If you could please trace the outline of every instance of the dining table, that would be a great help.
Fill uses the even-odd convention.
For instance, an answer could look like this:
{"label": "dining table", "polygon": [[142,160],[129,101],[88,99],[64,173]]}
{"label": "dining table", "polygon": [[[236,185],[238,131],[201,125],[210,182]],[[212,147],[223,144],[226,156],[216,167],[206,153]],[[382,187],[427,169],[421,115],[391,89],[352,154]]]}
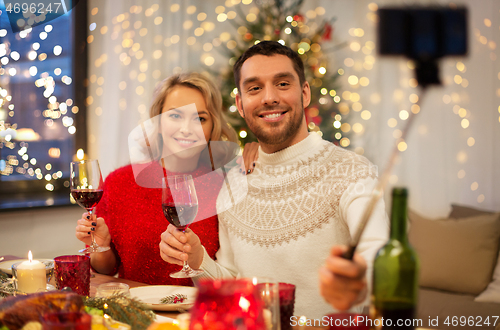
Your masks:
{"label": "dining table", "polygon": [[[114,276],[106,275],[101,274],[92,272],[90,280],[90,297],[94,297],[96,295],[97,287],[102,284],[106,283],[115,282],[128,284],[130,288],[132,288],[144,286],[148,286],[148,284],[126,279]],[[170,311],[169,312],[163,311],[155,311],[156,314],[162,316],[167,317],[173,319],[177,319],[184,312],[180,312]],[[304,330],[323,330],[327,328],[323,327],[319,327],[303,325],[292,326],[293,329]],[[22,259],[16,256],[10,255],[4,255],[0,257],[1,258],[5,258],[1,261],[6,261],[18,259]],[[55,281],[53,277],[51,280],[51,284],[55,285]]]}
{"label": "dining table", "polygon": [[[90,296],[93,297],[96,295],[97,287],[102,284],[106,283],[115,282],[128,284],[130,288],[132,288],[144,286],[148,286],[148,284],[126,279],[114,276],[106,275],[101,274],[92,272],[92,275],[90,281]],[[156,314],[162,316],[172,319],[178,319],[180,315],[185,314],[184,312],[160,311],[155,311]],[[327,330],[328,327],[319,326],[301,325],[296,325],[291,328],[297,330]],[[22,258],[12,255],[4,255],[0,257],[0,261],[6,261],[18,259]],[[51,280],[51,284],[55,285],[55,280],[53,277]],[[417,330],[430,330],[425,328],[417,328]]]}
{"label": "dining table", "polygon": [[[100,284],[115,282],[128,284],[130,288],[134,288],[143,286],[147,286],[148,284],[143,283],[121,278],[112,276],[94,273],[90,280],[90,296],[93,297],[95,296],[97,288]],[[156,314],[174,319],[178,317],[181,312],[173,312],[155,311]]]}
{"label": "dining table", "polygon": [[[128,284],[130,288],[132,288],[144,286],[148,286],[148,284],[126,279],[114,276],[106,275],[101,274],[92,272],[92,275],[90,281],[90,296],[93,297],[96,295],[97,287],[102,284],[106,283],[115,282]],[[327,330],[328,327],[319,326],[301,325],[296,325],[291,328],[297,330]],[[162,316],[173,319],[177,319],[179,315],[184,314],[184,312],[160,311],[155,311],[156,314]],[[0,257],[0,261],[6,261],[18,259],[22,258],[12,255],[4,255]],[[55,285],[55,280],[53,277],[51,280],[51,284]],[[417,330],[430,330],[425,328],[417,328]]]}
{"label": "dining table", "polygon": [[[115,282],[124,283],[128,285],[132,288],[143,286],[147,286],[148,284],[138,282],[134,281],[107,275],[99,274],[95,273],[93,277],[91,277],[90,284],[90,297],[95,296],[96,290],[98,286],[104,283]],[[156,315],[164,316],[169,318],[176,319],[183,312],[173,312],[155,311]],[[293,329],[306,330],[322,330],[327,328],[322,327],[318,327],[302,325],[303,326],[297,325],[292,327]]]}

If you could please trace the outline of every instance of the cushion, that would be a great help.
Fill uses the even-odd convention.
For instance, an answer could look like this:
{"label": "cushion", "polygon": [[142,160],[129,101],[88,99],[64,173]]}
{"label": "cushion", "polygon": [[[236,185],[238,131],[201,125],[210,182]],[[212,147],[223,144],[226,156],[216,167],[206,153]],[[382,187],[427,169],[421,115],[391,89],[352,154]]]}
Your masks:
{"label": "cushion", "polygon": [[[500,303],[500,253],[494,270],[493,276],[493,280],[481,294],[473,300],[479,302],[492,303]],[[452,204],[452,209],[450,213],[449,217],[458,218],[462,218],[470,216],[485,214],[493,214],[493,212],[486,211],[473,208],[461,205]]]}
{"label": "cushion", "polygon": [[492,303],[500,303],[500,255],[499,255],[494,272],[493,276],[493,280],[482,293],[473,300],[479,302]]}
{"label": "cushion", "polygon": [[[420,288],[418,295],[418,304],[416,318],[422,320],[422,329],[434,328],[443,330],[447,329],[466,330],[494,330],[500,323],[500,319],[495,323],[493,316],[499,315],[500,305],[492,303],[478,303],[474,301],[475,296],[467,294],[455,293],[433,289]],[[474,326],[467,325],[461,327],[460,320],[461,315],[467,317],[474,316]],[[437,320],[438,327],[430,326],[429,320]],[[453,319],[458,320],[458,325],[454,327],[451,324]],[[450,325],[445,324],[447,317]],[[489,315],[489,326],[487,319]],[[433,322],[432,325],[437,324]]]}
{"label": "cushion", "polygon": [[462,293],[467,293],[476,295],[482,292],[490,283],[497,258],[500,238],[500,214],[488,214],[458,219],[442,219],[430,220],[411,211],[409,212],[410,224],[409,240],[418,254],[420,261],[420,286]]}
{"label": "cushion", "polygon": [[451,204],[452,209],[448,217],[451,218],[464,218],[479,215],[489,214],[493,214],[495,212],[491,212],[470,207],[462,205],[455,204]]}

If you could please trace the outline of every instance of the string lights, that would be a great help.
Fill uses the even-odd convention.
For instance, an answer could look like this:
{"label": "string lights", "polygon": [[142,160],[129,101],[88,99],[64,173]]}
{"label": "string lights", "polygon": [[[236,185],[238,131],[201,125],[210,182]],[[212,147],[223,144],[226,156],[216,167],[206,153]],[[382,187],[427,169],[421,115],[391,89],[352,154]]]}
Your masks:
{"label": "string lights", "polygon": [[[70,85],[74,82],[68,70],[63,70],[65,62],[58,59],[67,56],[67,51],[52,36],[55,27],[51,24],[45,24],[42,29],[29,28],[18,33],[5,29],[0,29],[0,35],[3,39],[0,45],[0,86],[0,116],[0,150],[4,149],[0,162],[0,175],[7,176],[15,174],[39,180],[46,180],[45,189],[49,191],[54,191],[54,181],[63,178],[63,172],[49,161],[44,163],[34,155],[45,151],[49,159],[58,160],[61,156],[61,151],[59,147],[49,147],[45,150],[41,151],[39,146],[32,150],[29,145],[43,140],[40,133],[36,132],[37,127],[20,127],[16,121],[22,118],[16,116],[17,109],[10,91],[13,87],[10,83],[16,81],[28,81],[37,88],[24,87],[23,93],[18,101],[28,97],[31,104],[36,108],[41,102],[35,102],[41,95],[47,101],[45,110],[33,109],[18,109],[25,111],[33,111],[34,117],[43,117],[43,126],[49,128],[64,127],[70,135],[75,135],[74,116],[79,110],[72,98],[58,97],[54,92],[58,85]],[[40,92],[32,93],[39,88]]]}
{"label": "string lights", "polygon": [[[229,0],[205,13],[194,5],[184,6],[179,2],[162,9],[158,3],[150,6],[133,5],[115,16],[108,23],[99,25],[95,23],[97,15],[103,14],[104,5],[100,4],[90,10],[87,42],[91,47],[97,38],[107,38],[118,42],[111,51],[94,56],[90,65],[98,68],[105,65],[110,61],[118,61],[130,71],[114,86],[108,86],[103,76],[92,74],[89,78],[89,94],[86,99],[87,108],[97,116],[102,116],[103,110],[99,101],[107,87],[139,96],[150,94],[144,85],[147,80],[163,78],[162,70],[156,69],[153,60],[178,61],[181,55],[172,46],[187,47],[198,51],[200,63],[207,71],[214,70],[225,72],[235,63],[235,58],[224,59],[220,54],[234,51],[243,45],[228,32],[237,20],[244,19],[248,24],[258,22],[259,10],[251,0]],[[319,120],[322,116],[321,107],[336,107],[337,111],[329,117],[333,138],[343,147],[352,147],[357,154],[364,154],[364,148],[356,143],[363,138],[367,125],[372,125],[374,118],[373,108],[380,104],[382,97],[379,92],[373,92],[373,70],[377,63],[374,36],[361,27],[352,27],[347,31],[352,39],[347,46],[350,53],[336,68],[321,62],[319,55],[324,51],[320,43],[310,39],[287,45],[298,51],[315,70],[308,79],[318,91],[317,107],[308,108],[308,129],[323,134]],[[74,116],[79,110],[71,98],[59,99],[53,94],[56,84],[74,85],[73,78],[59,67],[50,72],[41,72],[39,63],[63,54],[66,50],[60,45],[53,46],[51,53],[40,51],[44,42],[50,39],[52,30],[50,25],[46,25],[43,31],[38,32],[39,41],[33,43],[28,51],[12,50],[7,42],[0,43],[0,75],[3,86],[8,86],[8,80],[20,75],[39,77],[33,81],[47,101],[47,107],[37,115],[44,117],[44,125],[48,127],[57,123],[67,128],[69,134],[75,134]],[[15,172],[51,182],[60,178],[57,171],[51,171],[50,163],[42,164],[30,154],[30,142],[39,140],[40,136],[32,129],[20,128],[10,120],[17,110],[7,87],[0,89],[0,148],[19,149],[20,153],[0,160],[0,175],[10,175]],[[401,135],[400,125],[408,118],[410,112],[419,113],[416,79],[406,76],[392,96],[394,103],[398,105],[399,112],[384,122],[381,128],[391,130],[393,139],[399,139]],[[318,29],[317,19],[325,15],[325,8],[317,7],[306,11],[302,17],[286,16],[282,28],[276,31],[267,26],[262,27],[270,37],[277,34],[282,42],[295,33],[308,33]],[[463,130],[470,131],[473,126],[472,111],[465,103],[461,91],[452,91],[442,96],[443,104],[450,107],[459,120],[458,124]],[[454,64],[454,74],[444,80],[465,92],[471,83],[467,76],[467,65],[458,59]],[[178,15],[183,9],[188,16],[181,24],[183,31],[188,33],[187,38],[177,30],[169,36],[158,32],[162,26],[167,24],[166,15]],[[474,41],[490,52],[489,60],[496,61],[496,43],[485,36],[478,27],[473,32]],[[457,179],[470,181],[470,189],[477,193],[477,202],[481,203],[486,199],[480,183],[461,167],[456,174]],[[462,149],[456,155],[457,164],[464,165],[469,157],[469,150],[478,144],[477,138],[469,134]],[[333,73],[342,78],[341,88],[330,88],[320,84],[324,76]],[[244,40],[253,40],[252,32],[246,24],[234,27],[235,35]],[[366,12],[366,19],[371,26],[377,21],[377,4],[369,3]],[[22,72],[12,64],[24,57],[34,62]],[[230,113],[237,113],[234,104],[235,89],[225,93],[230,101],[228,108]],[[123,96],[116,106],[125,111],[131,102]],[[51,158],[60,158],[61,150],[51,147],[47,152]],[[142,116],[147,116],[147,104],[141,104],[136,109]],[[406,153],[411,150],[411,146],[402,141],[399,150]],[[483,22],[485,29],[494,29],[492,21],[486,18]],[[250,133],[241,128],[238,132],[241,139],[247,139]],[[416,131],[422,135],[427,134],[428,128],[422,125]],[[20,33],[18,37],[23,38],[34,32],[30,29]],[[406,72],[413,68],[413,63],[409,61],[404,64]],[[398,177],[394,174],[389,181],[393,184],[397,183]],[[6,37],[7,30],[0,30],[0,37]],[[500,123],[500,106],[498,106],[498,123]],[[146,21],[152,21],[153,25],[145,25]],[[181,68],[177,67],[172,71],[179,72]],[[96,138],[89,136],[90,143]],[[218,66],[223,60],[225,65]]]}
{"label": "string lights", "polygon": [[[381,95],[377,92],[371,92],[370,72],[376,64],[377,58],[375,54],[375,38],[367,35],[363,29],[358,27],[352,27],[347,31],[353,39],[349,45],[351,54],[343,60],[344,67],[340,69],[344,76],[341,95],[342,101],[338,104],[341,114],[348,113],[353,114],[349,119],[349,123],[333,122],[339,127],[345,127],[346,131],[350,129],[354,134],[353,138],[362,135],[368,125],[375,127],[376,124],[372,122],[372,108],[376,108],[381,101]],[[448,91],[442,98],[443,104],[452,108],[453,112],[458,118],[457,125],[467,133],[468,137],[462,140],[464,144],[456,154],[456,164],[461,167],[456,174],[458,179],[467,180],[466,187],[475,193],[477,203],[483,203],[486,197],[480,183],[473,173],[466,173],[465,166],[472,154],[472,148],[478,145],[477,137],[473,137],[474,119],[474,109],[468,107],[470,82],[467,76],[467,66],[461,59],[447,61],[453,64],[453,72],[448,72],[444,80]],[[397,140],[401,137],[402,132],[400,128],[408,118],[410,112],[416,114],[420,112],[420,108],[417,104],[418,100],[416,89],[418,85],[416,79],[408,75],[415,69],[413,61],[407,61],[400,71],[402,77],[399,88],[393,92],[393,101],[399,109],[396,115],[386,121],[386,125],[380,128],[392,130],[392,137]],[[489,54],[489,59],[493,62],[497,60],[496,50],[497,46],[494,40],[489,40],[485,35],[494,35],[491,31],[493,25],[490,19],[486,18],[482,22],[484,26],[473,29],[475,45],[479,44],[482,51]],[[370,25],[375,25],[377,18],[376,12],[378,8],[377,4],[371,2],[367,7],[366,19]],[[412,151],[406,141],[401,141],[398,145],[398,149],[402,152]],[[425,136],[428,132],[428,127],[422,123],[417,129],[418,134]],[[391,175],[390,184],[396,184],[399,179],[397,175]],[[361,146],[357,146],[353,149],[359,154],[363,154],[364,150]],[[500,98],[500,88],[495,91]],[[488,32],[480,33],[483,28]],[[498,106],[498,111],[500,115],[500,106]],[[500,72],[497,77],[500,81]],[[359,98],[359,94],[364,96]]]}

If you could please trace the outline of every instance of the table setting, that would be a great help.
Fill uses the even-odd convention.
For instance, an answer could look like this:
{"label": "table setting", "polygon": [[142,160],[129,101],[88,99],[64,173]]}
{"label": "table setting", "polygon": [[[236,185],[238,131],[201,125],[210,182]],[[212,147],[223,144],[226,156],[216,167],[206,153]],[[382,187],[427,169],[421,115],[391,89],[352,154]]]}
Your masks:
{"label": "table setting", "polygon": [[[102,315],[111,315],[116,329],[143,329],[160,324],[168,324],[173,329],[219,329],[221,322],[248,322],[247,329],[289,329],[294,328],[315,329],[315,327],[290,326],[290,322],[285,326],[287,317],[293,315],[294,285],[277,283],[271,279],[204,280],[196,287],[171,286],[167,285],[150,285],[125,279],[94,273],[92,278],[88,257],[84,255],[54,257],[52,270],[43,280],[49,282],[46,289],[40,288],[36,291],[30,293],[22,291],[17,278],[9,278],[10,282],[16,282],[13,290],[5,290],[4,284],[0,290],[4,294],[0,301],[0,324],[11,330],[20,329],[24,327],[8,327],[5,314],[22,315],[23,302],[31,296],[31,302],[25,304],[31,307],[42,303],[48,308],[38,307],[41,313],[38,317],[41,323],[57,318],[48,314],[60,313],[57,317],[61,318],[61,323],[70,321],[65,320],[78,317],[73,313],[94,314],[102,311]],[[135,308],[133,315],[134,323],[125,317],[117,317],[128,306]],[[29,261],[15,256],[4,256],[3,262],[10,264]],[[75,301],[69,308],[55,307],[61,299]],[[8,275],[5,264],[0,264],[3,278],[12,275],[12,269]],[[9,310],[13,305],[6,302],[16,300],[20,308],[16,311]],[[87,329],[87,319],[81,316],[82,320],[78,319],[83,325],[77,329]],[[110,307],[122,311],[118,313],[109,312]],[[280,318],[276,311],[288,313]],[[37,279],[33,277],[28,280],[36,283]],[[90,329],[94,329],[95,315]],[[62,316],[61,312],[74,314]],[[211,321],[207,321],[206,315],[210,315]],[[136,323],[141,316],[144,320]],[[192,327],[188,326],[193,321]],[[201,327],[195,325],[201,323]]]}
{"label": "table setting", "polygon": [[[39,325],[35,328],[25,328],[30,322],[40,324],[43,329],[64,329],[95,330],[116,329],[120,330],[207,329],[287,330],[294,329],[325,329],[321,326],[307,325],[305,316],[296,317],[296,322],[292,323],[295,299],[295,285],[261,277],[211,280],[203,279],[197,281],[196,286],[154,285],[96,273],[90,266],[90,253],[105,253],[109,248],[97,244],[92,230],[90,244],[84,249],[78,250],[80,254],[57,256],[53,259],[34,259],[30,250],[26,260],[15,256],[1,256],[0,269],[2,275],[0,289],[0,326],[1,330],[40,329]],[[192,177],[188,175],[163,177],[162,184],[162,211],[167,221],[183,232],[192,224],[198,211],[198,201]],[[103,182],[97,159],[71,163],[70,189],[72,197],[91,217],[103,194]],[[168,275],[173,278],[191,278],[199,275],[204,271],[191,269],[185,262],[181,270]],[[34,306],[34,311],[26,311]]]}
{"label": "table setting", "polygon": [[[0,330],[67,330],[71,329],[86,330],[104,330],[108,329],[127,330],[213,330],[289,330],[293,329],[368,330],[369,315],[348,313],[326,315],[320,320],[294,315],[295,295],[295,284],[279,282],[271,278],[262,277],[221,279],[196,279],[196,286],[164,285],[153,285],[98,273],[92,269],[90,253],[107,253],[109,246],[99,246],[91,230],[90,244],[77,255],[64,255],[49,259],[35,259],[31,250],[25,260],[16,256],[0,256],[0,295]],[[192,177],[188,175],[175,175],[162,179],[162,211],[166,220],[180,231],[185,232],[195,219],[198,211],[198,201]],[[71,194],[77,203],[88,212],[90,219],[103,194],[103,182],[97,159],[71,163]],[[203,274],[203,270],[191,269],[185,260],[182,270],[167,274],[172,278],[193,278]]]}
{"label": "table setting", "polygon": [[[27,259],[21,259],[15,256],[1,256],[0,269],[3,273],[0,291],[4,298],[0,302],[0,329],[4,330],[31,329],[26,327],[31,323],[41,324],[42,329],[64,329],[95,330],[116,329],[120,330],[171,329],[252,329],[286,330],[291,329],[290,323],[295,299],[295,285],[286,283],[279,283],[269,278],[201,280],[195,286],[153,285],[95,273],[91,267],[90,253],[102,253],[110,249],[97,244],[92,230],[90,245],[77,252],[85,254],[57,256],[53,259],[35,260],[30,250]],[[198,201],[192,177],[187,175],[165,177],[162,182],[162,208],[165,218],[180,231],[185,231],[194,220],[198,211]],[[71,163],[71,196],[91,216],[103,193],[103,182],[97,159]],[[171,278],[191,278],[199,275],[204,271],[191,269],[185,262],[181,271],[170,273]],[[36,306],[35,311],[27,312],[28,307]]]}

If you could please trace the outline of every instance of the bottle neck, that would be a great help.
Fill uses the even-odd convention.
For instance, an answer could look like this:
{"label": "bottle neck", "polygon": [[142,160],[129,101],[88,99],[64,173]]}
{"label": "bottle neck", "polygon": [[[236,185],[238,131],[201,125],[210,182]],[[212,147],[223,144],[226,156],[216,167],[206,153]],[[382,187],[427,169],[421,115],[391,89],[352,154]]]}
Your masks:
{"label": "bottle neck", "polygon": [[397,240],[403,243],[407,243],[407,198],[406,194],[399,194],[393,193],[392,199],[391,222],[390,234],[390,238]]}

